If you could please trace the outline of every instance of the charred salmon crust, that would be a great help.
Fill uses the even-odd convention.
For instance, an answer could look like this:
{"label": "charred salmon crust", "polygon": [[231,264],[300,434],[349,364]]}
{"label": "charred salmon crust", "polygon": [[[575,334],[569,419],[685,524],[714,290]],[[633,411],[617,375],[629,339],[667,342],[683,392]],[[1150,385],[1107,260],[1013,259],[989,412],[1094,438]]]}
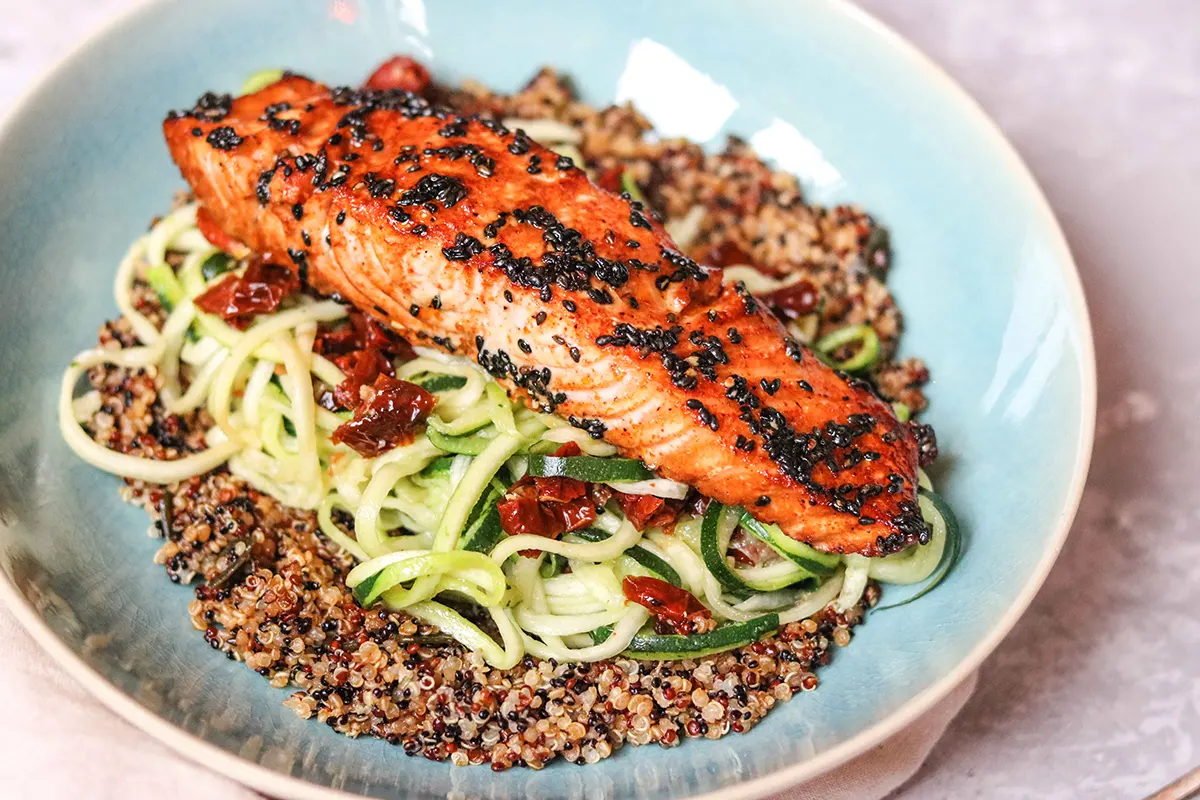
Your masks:
{"label": "charred salmon crust", "polygon": [[226,234],[276,263],[287,265],[316,290],[341,297],[418,342],[472,359],[531,407],[556,414],[670,477],[726,504],[745,506],[756,517],[821,550],[879,556],[928,538],[916,501],[917,445],[912,433],[866,385],[832,371],[794,341],[750,293],[682,255],[654,216],[637,201],[595,187],[584,172],[524,135],[489,119],[461,118],[408,92],[331,89],[303,78],[289,77],[243,98],[207,95],[191,110],[171,114],[163,126],[170,152],[211,219]]}

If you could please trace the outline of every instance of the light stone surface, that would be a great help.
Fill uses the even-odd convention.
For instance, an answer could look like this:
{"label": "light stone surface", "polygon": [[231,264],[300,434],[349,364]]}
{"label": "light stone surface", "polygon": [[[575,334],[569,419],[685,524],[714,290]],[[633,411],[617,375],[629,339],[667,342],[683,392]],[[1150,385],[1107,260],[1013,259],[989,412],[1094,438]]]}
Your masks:
{"label": "light stone surface", "polygon": [[[979,689],[921,771],[897,798],[1135,798],[1146,794],[1200,762],[1200,428],[1194,422],[1200,379],[1197,320],[1200,298],[1200,3],[1195,0],[861,0],[861,4],[915,42],[978,99],[1026,158],[1063,223],[1081,271],[1095,327],[1099,364],[1100,408],[1094,464],[1078,519],[1060,561],[1029,612],[983,668]],[[0,114],[7,110],[32,80],[91,30],[129,4],[129,0],[0,0]]]}
{"label": "light stone surface", "polygon": [[996,4],[962,0],[864,0],[863,5],[899,30],[955,77],[989,112],[1027,160],[1058,214],[1079,265],[1095,331],[1099,372],[1099,411],[1095,454],[1082,506],[1061,558],[1028,613],[982,669],[979,690],[899,798],[1132,798],[1144,796],[1200,763],[1200,427],[1195,424],[1200,378],[1197,313],[1200,303],[1200,250],[1195,245],[1200,219],[1200,4],[1191,0],[1023,0]]}

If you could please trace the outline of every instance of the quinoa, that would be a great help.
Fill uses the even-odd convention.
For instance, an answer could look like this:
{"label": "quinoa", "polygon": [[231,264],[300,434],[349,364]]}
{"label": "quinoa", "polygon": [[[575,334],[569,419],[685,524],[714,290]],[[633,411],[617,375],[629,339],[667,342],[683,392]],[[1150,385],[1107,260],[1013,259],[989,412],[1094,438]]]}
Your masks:
{"label": "quinoa", "polygon": [[[354,560],[323,536],[313,513],[288,507],[222,469],[165,488],[126,480],[122,498],[146,508],[163,543],[155,557],[173,583],[196,584],[189,608],[192,623],[213,649],[254,669],[274,686],[295,689],[284,705],[347,736],[369,735],[403,747],[404,753],[460,765],[489,763],[495,771],[517,766],[540,768],[557,756],[574,763],[594,763],[628,743],[675,747],[688,737],[715,738],[752,729],[776,703],[818,687],[817,669],[830,661],[833,645],[845,646],[881,590],[871,582],[860,603],[842,614],[828,608],[743,648],[694,660],[649,663],[620,657],[596,663],[560,663],[528,657],[509,671],[496,669],[432,628],[400,612],[360,608],[344,582]],[[732,252],[773,276],[801,276],[822,294],[817,336],[848,324],[869,323],[879,333],[882,358],[867,377],[882,396],[921,411],[929,372],[919,360],[892,361],[904,321],[885,283],[891,260],[886,230],[857,206],[820,207],[806,204],[795,177],[771,169],[735,138],[721,153],[710,154],[688,141],[648,138],[649,123],[629,106],[598,109],[579,103],[567,82],[548,68],[512,97],[493,94],[478,84],[431,87],[430,94],[464,112],[498,117],[549,118],[573,125],[584,135],[580,149],[595,172],[630,170],[659,218],[679,218],[697,206],[704,208],[698,234],[686,249],[702,264]],[[166,460],[205,448],[203,433],[212,423],[205,410],[170,415],[157,400],[162,381],[154,371],[101,365],[87,374],[102,403],[85,425],[97,442],[118,451]],[[138,344],[127,321],[119,319],[101,327],[100,346],[115,348]],[[165,315],[156,295],[140,280],[133,289],[136,308],[160,326]],[[352,533],[352,519],[334,520]]]}

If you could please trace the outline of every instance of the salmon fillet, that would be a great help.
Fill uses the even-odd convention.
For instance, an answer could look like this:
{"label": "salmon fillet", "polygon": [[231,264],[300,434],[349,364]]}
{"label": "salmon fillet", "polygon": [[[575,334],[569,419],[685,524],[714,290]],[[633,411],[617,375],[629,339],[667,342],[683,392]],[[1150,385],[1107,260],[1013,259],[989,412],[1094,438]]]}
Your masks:
{"label": "salmon fillet", "polygon": [[411,339],[477,361],[513,395],[532,407],[558,415],[667,476],[723,503],[743,506],[761,521],[778,523],[788,535],[825,551],[880,556],[929,537],[915,500],[918,453],[914,435],[865,384],[834,372],[788,336],[779,323],[741,285],[722,285],[719,270],[707,270],[682,255],[657,221],[638,203],[598,188],[570,161],[493,121],[463,118],[407,92],[333,89],[294,75],[249,96],[204,96],[194,109],[170,114],[163,127],[170,152],[212,221],[227,235],[274,262],[288,264],[314,290],[339,296]]}

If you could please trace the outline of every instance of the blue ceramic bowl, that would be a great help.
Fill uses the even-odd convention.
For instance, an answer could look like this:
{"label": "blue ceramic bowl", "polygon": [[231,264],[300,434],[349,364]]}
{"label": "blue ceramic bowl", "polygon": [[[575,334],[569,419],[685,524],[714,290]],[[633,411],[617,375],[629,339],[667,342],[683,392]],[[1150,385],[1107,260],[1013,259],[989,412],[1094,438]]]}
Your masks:
{"label": "blue ceramic bowl", "polygon": [[[1084,301],[1067,247],[1043,196],[1012,149],[969,98],[915,50],[856,9],[834,0],[661,3],[622,0],[570,5],[535,1],[314,0],[146,4],[91,41],[34,90],[0,133],[0,392],[0,548],[4,593],[35,636],[111,707],[189,755],[275,795],[327,797],[335,790],[388,797],[678,797],[720,792],[722,797],[754,797],[818,774],[880,742],[942,697],[989,653],[1027,605],[1055,558],[1074,514],[1088,463],[1094,416],[1094,361]],[[171,585],[150,559],[158,544],[145,536],[146,518],[117,499],[117,480],[79,462],[58,438],[53,411],[57,376],[74,352],[92,342],[99,322],[116,314],[109,287],[122,252],[182,184],[159,135],[164,110],[188,104],[206,89],[235,90],[246,75],[265,66],[288,66],[331,82],[358,82],[380,59],[397,52],[415,54],[444,79],[475,77],[501,89],[516,89],[542,63],[567,70],[592,102],[633,99],[662,130],[714,143],[734,131],[804,179],[812,200],[860,202],[892,229],[896,256],[892,285],[909,321],[904,348],[927,359],[935,376],[930,412],[944,452],[935,477],[961,518],[970,540],[962,565],[939,589],[919,602],[873,616],[823,674],[822,687],[779,708],[749,735],[686,743],[678,749],[628,748],[600,765],[581,768],[557,762],[545,771],[460,769],[410,758],[381,742],[348,740],[283,708],[285,696],[243,666],[216,657],[187,621],[189,589]],[[103,648],[85,644],[93,633],[107,638]]]}

